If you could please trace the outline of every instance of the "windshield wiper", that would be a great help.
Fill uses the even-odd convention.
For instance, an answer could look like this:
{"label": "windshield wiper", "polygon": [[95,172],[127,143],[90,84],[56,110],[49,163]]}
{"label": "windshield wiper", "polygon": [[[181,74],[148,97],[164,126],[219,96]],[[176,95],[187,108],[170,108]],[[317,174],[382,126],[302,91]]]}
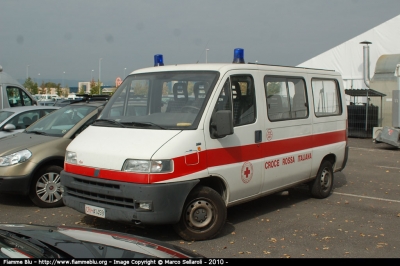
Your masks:
{"label": "windshield wiper", "polygon": [[40,135],[46,135],[46,133],[42,131],[33,130],[31,131],[25,131],[28,133],[32,133]]}
{"label": "windshield wiper", "polygon": [[161,129],[166,129],[166,128],[151,122],[123,122],[123,124],[132,124],[136,126],[153,126],[157,127]]}
{"label": "windshield wiper", "polygon": [[50,257],[60,258],[60,255],[56,252],[49,248],[49,247],[38,240],[34,238],[29,238],[28,241],[39,247],[41,247],[43,250],[43,255]]}
{"label": "windshield wiper", "polygon": [[117,121],[109,119],[97,119],[95,122],[95,123],[100,122],[106,122],[116,125],[120,127],[126,128],[126,126]]}
{"label": "windshield wiper", "polygon": [[55,252],[41,242],[36,239],[32,238],[25,239],[13,233],[6,231],[0,230],[0,235],[7,238],[11,239],[15,241],[20,242],[20,246],[22,244],[34,250],[39,253],[48,258],[60,258],[59,254]]}

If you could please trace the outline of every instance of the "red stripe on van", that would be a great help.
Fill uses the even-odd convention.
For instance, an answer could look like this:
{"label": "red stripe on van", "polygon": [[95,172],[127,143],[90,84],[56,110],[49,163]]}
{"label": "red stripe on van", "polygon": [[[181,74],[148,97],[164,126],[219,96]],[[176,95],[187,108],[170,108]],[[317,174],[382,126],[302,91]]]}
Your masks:
{"label": "red stripe on van", "polygon": [[[145,173],[138,173],[126,172],[114,170],[105,169],[90,167],[64,163],[64,170],[69,173],[92,177],[125,182],[144,183],[148,183],[149,178],[149,174]],[[97,175],[95,176],[95,170],[99,170]]]}
{"label": "red stripe on van", "polygon": [[[90,167],[74,165],[65,163],[65,171],[71,173],[81,175],[117,181],[136,183],[152,183],[164,181],[191,174],[207,169],[207,167],[213,167],[258,159],[319,147],[344,141],[346,141],[346,131],[340,131],[314,135],[261,143],[235,147],[214,149],[199,152],[199,164],[189,165],[186,164],[185,156],[178,157],[173,159],[174,163],[174,172],[162,174],[153,173],[152,174],[125,172],[116,170],[102,169]],[[96,169],[99,169],[97,176],[94,176]]]}

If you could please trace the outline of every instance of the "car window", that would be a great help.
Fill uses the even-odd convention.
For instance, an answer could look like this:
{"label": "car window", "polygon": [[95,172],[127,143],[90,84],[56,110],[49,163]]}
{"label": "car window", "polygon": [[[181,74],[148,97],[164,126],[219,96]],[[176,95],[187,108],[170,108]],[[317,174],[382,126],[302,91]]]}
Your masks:
{"label": "car window", "polygon": [[24,129],[31,125],[32,123],[40,118],[40,110],[30,110],[32,111],[27,111],[17,115],[11,119],[10,120],[7,124],[13,124],[16,128],[17,129]]}
{"label": "car window", "polygon": [[69,105],[51,113],[36,123],[25,132],[29,133],[34,131],[35,132],[40,132],[47,135],[62,137],[73,127],[80,121],[98,107],[93,106],[75,105]]}
{"label": "car window", "polygon": [[57,109],[45,109],[44,111],[43,109],[44,115],[42,116],[44,116],[56,110]]}
{"label": "car window", "polygon": [[73,137],[74,138],[84,130],[90,125],[94,123],[98,116],[99,115],[94,115],[94,116],[89,119],[89,120],[85,122],[85,124],[80,127],[75,133]]}
{"label": "car window", "polygon": [[9,117],[14,114],[14,112],[4,111],[0,111],[0,123],[1,123],[7,119]]}

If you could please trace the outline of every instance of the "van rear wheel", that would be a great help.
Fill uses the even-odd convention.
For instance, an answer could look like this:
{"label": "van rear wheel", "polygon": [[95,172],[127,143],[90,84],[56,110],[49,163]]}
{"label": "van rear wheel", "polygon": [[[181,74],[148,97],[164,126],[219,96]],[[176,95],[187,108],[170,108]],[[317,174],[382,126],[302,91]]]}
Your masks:
{"label": "van rear wheel", "polygon": [[328,197],[332,191],[334,178],[333,169],[331,162],[327,161],[323,161],[321,164],[316,177],[315,180],[310,183],[310,192],[313,197],[322,199]]}
{"label": "van rear wheel", "polygon": [[225,203],[221,196],[214,190],[208,187],[198,187],[189,194],[184,205],[180,221],[174,225],[174,229],[181,238],[188,241],[197,241],[211,239],[220,233],[226,221],[227,211]]}

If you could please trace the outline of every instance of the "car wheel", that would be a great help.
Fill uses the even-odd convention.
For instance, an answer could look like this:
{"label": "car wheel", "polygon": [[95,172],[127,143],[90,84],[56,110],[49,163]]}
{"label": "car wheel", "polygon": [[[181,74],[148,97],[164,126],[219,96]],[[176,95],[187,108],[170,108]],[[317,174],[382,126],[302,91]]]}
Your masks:
{"label": "car wheel", "polygon": [[310,192],[313,197],[323,199],[321,198],[325,198],[329,196],[333,187],[333,178],[334,180],[333,168],[331,162],[327,161],[323,161],[321,164],[316,177],[314,181],[310,183]]}
{"label": "car wheel", "polygon": [[214,190],[208,187],[198,187],[191,192],[188,196],[183,209],[180,221],[174,225],[174,229],[182,239],[189,241],[199,241],[214,238],[222,229],[226,221],[227,211],[225,203],[221,196]]}
{"label": "car wheel", "polygon": [[32,202],[39,207],[46,208],[58,207],[63,206],[61,187],[60,178],[60,173],[63,168],[59,166],[54,165],[50,166],[47,166],[41,169],[33,178],[30,191],[29,196]]}

